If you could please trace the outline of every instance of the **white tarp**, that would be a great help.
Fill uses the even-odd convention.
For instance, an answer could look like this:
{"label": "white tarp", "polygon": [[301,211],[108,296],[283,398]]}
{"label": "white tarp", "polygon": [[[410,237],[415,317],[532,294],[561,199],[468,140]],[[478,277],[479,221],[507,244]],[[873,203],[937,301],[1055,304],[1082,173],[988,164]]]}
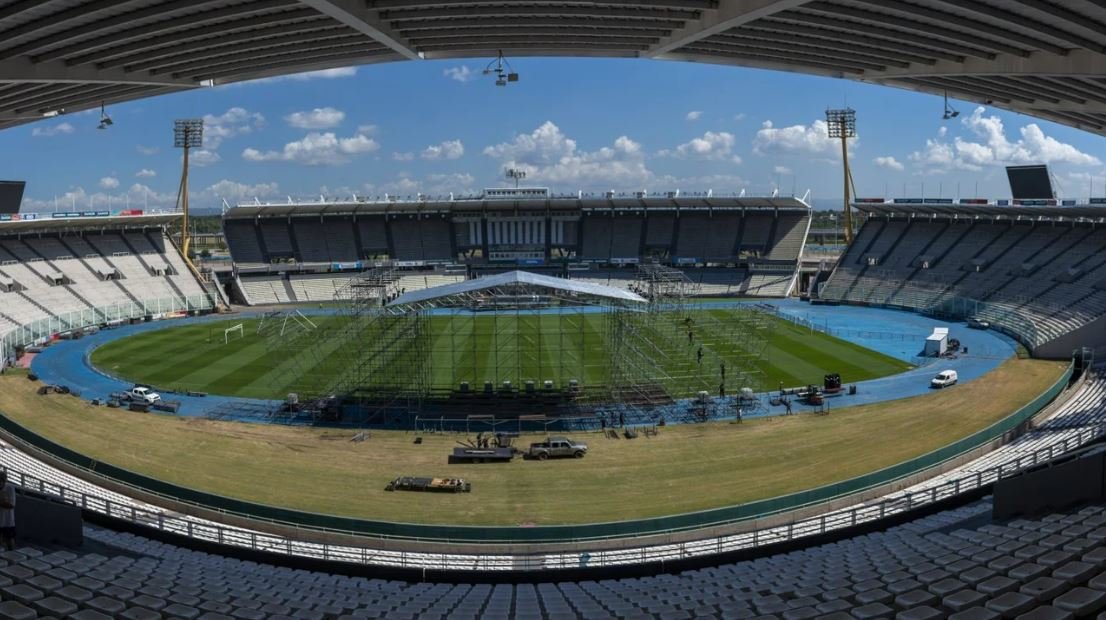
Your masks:
{"label": "white tarp", "polygon": [[394,306],[422,302],[512,284],[525,284],[631,302],[646,303],[645,299],[634,293],[624,290],[602,285],[536,274],[522,271],[509,272],[405,293],[387,305]]}

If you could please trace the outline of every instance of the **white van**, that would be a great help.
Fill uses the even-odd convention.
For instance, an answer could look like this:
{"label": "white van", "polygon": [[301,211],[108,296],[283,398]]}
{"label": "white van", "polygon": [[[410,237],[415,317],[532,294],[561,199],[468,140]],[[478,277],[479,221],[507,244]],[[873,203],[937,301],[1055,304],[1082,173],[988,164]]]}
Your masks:
{"label": "white van", "polygon": [[936,375],[931,381],[930,387],[935,388],[942,388],[951,386],[956,384],[958,380],[958,375],[956,370],[944,370]]}

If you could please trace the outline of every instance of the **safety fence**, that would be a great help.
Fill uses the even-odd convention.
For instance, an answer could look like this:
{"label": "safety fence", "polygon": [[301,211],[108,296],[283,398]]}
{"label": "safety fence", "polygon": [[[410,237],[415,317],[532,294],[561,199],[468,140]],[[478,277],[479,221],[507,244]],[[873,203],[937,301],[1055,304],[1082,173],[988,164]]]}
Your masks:
{"label": "safety fence", "polygon": [[523,544],[532,543],[579,543],[583,541],[619,539],[672,534],[745,522],[824,503],[885,485],[932,468],[995,440],[1014,430],[1039,412],[1063,390],[1071,378],[1074,368],[1072,363],[1050,388],[1012,414],[988,427],[941,448],[892,466],[837,483],[783,496],[715,509],[646,519],[572,525],[526,527],[438,525],[377,521],[313,513],[254,503],[183,487],[104,463],[53,442],[25,428],[6,416],[0,415],[0,428],[25,443],[70,465],[135,489],[207,510],[300,529],[347,534],[369,538],[426,542]]}
{"label": "safety fence", "polygon": [[30,345],[48,340],[57,334],[69,332],[90,327],[120,322],[132,319],[210,310],[214,307],[210,298],[204,294],[192,296],[160,298],[137,301],[130,301],[61,313],[24,324],[6,333],[0,335],[0,359],[10,356],[17,347]]}

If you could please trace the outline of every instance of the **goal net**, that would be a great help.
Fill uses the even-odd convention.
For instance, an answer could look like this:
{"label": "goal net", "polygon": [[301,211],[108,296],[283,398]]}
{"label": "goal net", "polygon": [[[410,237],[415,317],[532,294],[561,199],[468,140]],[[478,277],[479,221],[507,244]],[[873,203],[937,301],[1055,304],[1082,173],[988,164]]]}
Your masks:
{"label": "goal net", "polygon": [[236,340],[244,338],[244,324],[240,323],[224,330],[224,344],[228,344],[232,340]]}

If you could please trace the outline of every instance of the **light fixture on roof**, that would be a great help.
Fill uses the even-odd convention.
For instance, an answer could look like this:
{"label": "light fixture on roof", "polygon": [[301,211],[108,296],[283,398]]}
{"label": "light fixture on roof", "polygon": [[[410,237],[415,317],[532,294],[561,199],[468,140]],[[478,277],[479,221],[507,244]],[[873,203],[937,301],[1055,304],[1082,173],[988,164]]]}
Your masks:
{"label": "light fixture on roof", "polygon": [[99,126],[98,124],[97,129],[103,130],[112,125],[113,125],[113,121],[110,116],[106,112],[105,105],[102,101],[101,106],[101,112]]}
{"label": "light fixture on roof", "polygon": [[53,118],[61,115],[65,113],[65,108],[60,108],[55,110],[50,110],[42,113],[43,118]]}
{"label": "light fixture on roof", "polygon": [[509,179],[513,179],[515,184],[516,190],[519,186],[519,182],[526,177],[526,173],[524,170],[511,168],[505,171],[505,176]]}
{"label": "light fixture on roof", "polygon": [[483,71],[483,75],[496,75],[495,84],[498,86],[505,86],[509,83],[519,81],[519,74],[515,72],[500,50],[498,56],[487,65]]}
{"label": "light fixture on roof", "polygon": [[948,99],[947,90],[944,93],[944,107],[943,120],[949,120],[955,118],[959,116],[959,112],[955,109],[949,104]]}

